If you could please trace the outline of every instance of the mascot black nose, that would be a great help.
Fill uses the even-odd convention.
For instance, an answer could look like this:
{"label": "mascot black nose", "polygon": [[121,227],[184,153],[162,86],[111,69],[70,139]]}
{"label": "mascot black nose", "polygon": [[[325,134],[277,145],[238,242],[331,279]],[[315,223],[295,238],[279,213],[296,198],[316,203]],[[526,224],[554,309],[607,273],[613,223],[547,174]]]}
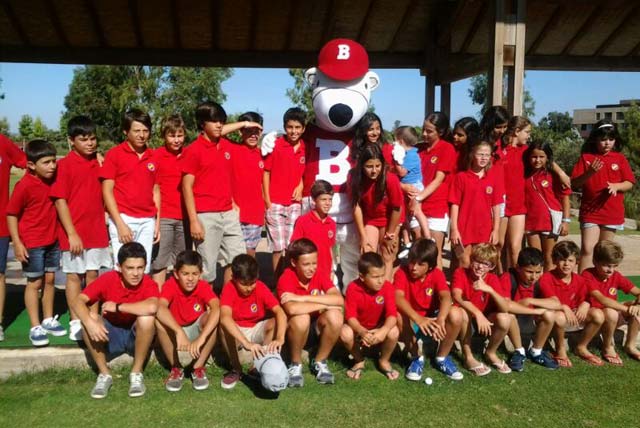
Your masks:
{"label": "mascot black nose", "polygon": [[338,127],[342,127],[348,124],[351,120],[353,116],[353,110],[348,105],[342,104],[336,104],[331,107],[329,111],[329,119],[334,125]]}

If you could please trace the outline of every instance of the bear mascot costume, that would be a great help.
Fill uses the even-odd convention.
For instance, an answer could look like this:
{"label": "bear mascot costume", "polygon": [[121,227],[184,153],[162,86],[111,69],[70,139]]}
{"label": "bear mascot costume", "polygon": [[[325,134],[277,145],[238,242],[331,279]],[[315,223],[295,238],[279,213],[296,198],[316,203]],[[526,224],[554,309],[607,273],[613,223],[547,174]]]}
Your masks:
{"label": "bear mascot costume", "polygon": [[[360,243],[358,233],[353,220],[353,207],[347,193],[348,174],[352,166],[350,160],[350,150],[354,127],[368,110],[371,92],[379,86],[379,79],[377,74],[369,70],[368,54],[362,45],[350,39],[334,39],[325,44],[319,53],[318,66],[306,70],[305,77],[306,81],[312,89],[312,102],[315,115],[315,123],[308,124],[303,138],[306,149],[305,157],[306,161],[303,179],[304,184],[302,205],[304,211],[308,211],[313,203],[310,196],[310,189],[315,180],[322,179],[328,181],[334,188],[333,206],[329,214],[337,223],[336,239],[337,249],[334,253],[334,267],[338,265],[335,259],[338,255],[343,275],[342,282],[345,286],[358,277],[357,264],[360,254]],[[262,144],[263,155],[272,152],[276,136],[275,132],[265,135]]]}

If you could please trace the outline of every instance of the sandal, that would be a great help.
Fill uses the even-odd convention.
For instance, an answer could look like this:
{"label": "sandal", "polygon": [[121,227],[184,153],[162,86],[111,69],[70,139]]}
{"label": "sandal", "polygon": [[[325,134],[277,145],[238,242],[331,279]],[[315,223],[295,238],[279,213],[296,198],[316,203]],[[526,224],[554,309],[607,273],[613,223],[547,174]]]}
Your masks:
{"label": "sandal", "polygon": [[359,380],[363,371],[363,368],[349,368],[346,373],[347,377],[351,379],[356,381]]}
{"label": "sandal", "polygon": [[591,354],[577,354],[579,358],[580,358],[584,361],[590,365],[594,366],[599,367],[604,365],[604,363],[600,358],[595,355],[590,353]]}
{"label": "sandal", "polygon": [[504,360],[499,361],[490,363],[497,369],[497,371],[500,373],[504,374],[508,374],[512,372],[511,368],[508,365]]}
{"label": "sandal", "polygon": [[381,370],[382,372],[387,378],[389,380],[395,381],[396,380],[399,378],[399,373],[397,370],[393,369],[389,369],[387,370]]}
{"label": "sandal", "polygon": [[468,370],[470,371],[476,376],[480,377],[485,376],[491,373],[491,369],[481,362],[478,366],[473,367],[469,367]]}
{"label": "sandal", "polygon": [[618,366],[620,367],[624,365],[623,362],[620,357],[617,353],[613,355],[604,355],[603,353],[602,357],[606,362],[614,366]]}
{"label": "sandal", "polygon": [[556,354],[552,354],[553,359],[555,360],[559,367],[568,368],[572,368],[572,364],[571,360],[567,357],[561,357]]}

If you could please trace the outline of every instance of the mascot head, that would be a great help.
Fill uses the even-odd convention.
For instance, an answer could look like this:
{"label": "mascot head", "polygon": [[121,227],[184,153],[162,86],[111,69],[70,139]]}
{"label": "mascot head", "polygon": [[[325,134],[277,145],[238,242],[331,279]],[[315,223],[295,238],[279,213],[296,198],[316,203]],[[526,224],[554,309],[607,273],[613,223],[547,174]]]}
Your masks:
{"label": "mascot head", "polygon": [[368,109],[371,91],[375,90],[379,84],[379,78],[376,73],[369,71],[368,55],[363,46],[353,40],[345,39],[335,39],[328,42],[320,51],[318,67],[308,69],[305,73],[305,79],[312,89],[312,102],[316,118],[316,124],[323,129],[330,131],[339,132],[349,130],[361,119]]}

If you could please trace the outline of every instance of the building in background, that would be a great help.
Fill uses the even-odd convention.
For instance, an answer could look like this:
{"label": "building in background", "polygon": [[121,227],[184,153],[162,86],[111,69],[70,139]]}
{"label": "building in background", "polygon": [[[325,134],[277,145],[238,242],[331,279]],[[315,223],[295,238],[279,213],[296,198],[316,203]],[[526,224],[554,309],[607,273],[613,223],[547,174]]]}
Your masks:
{"label": "building in background", "polygon": [[594,124],[601,119],[608,119],[617,124],[624,124],[624,117],[625,113],[630,107],[632,103],[640,104],[640,100],[636,99],[632,99],[628,100],[622,100],[617,104],[608,104],[598,105],[594,108],[588,109],[575,109],[573,112],[573,124],[578,130],[583,138],[587,138]]}

